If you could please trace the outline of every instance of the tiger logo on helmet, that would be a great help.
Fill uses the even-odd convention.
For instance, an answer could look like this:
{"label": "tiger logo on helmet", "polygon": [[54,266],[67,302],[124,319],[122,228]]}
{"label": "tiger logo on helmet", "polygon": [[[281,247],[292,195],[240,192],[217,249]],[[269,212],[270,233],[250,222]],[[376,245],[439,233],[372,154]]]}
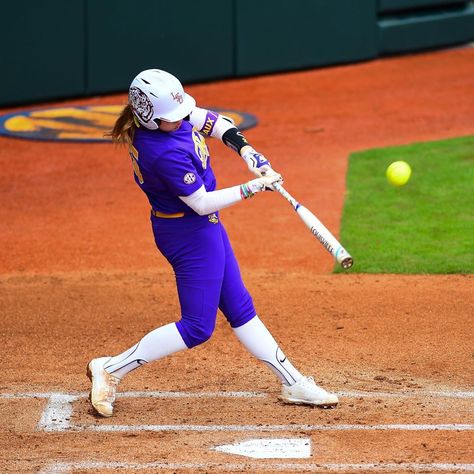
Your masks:
{"label": "tiger logo on helmet", "polygon": [[153,106],[150,100],[147,96],[142,90],[137,87],[131,87],[129,91],[129,101],[136,115],[144,122],[148,122],[153,115]]}

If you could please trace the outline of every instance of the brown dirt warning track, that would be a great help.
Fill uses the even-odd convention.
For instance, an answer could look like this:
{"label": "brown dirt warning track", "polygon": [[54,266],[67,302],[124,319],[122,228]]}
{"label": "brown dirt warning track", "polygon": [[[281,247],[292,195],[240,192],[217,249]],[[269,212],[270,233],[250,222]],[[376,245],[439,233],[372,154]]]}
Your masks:
{"label": "brown dirt warning track", "polygon": [[[283,405],[277,399],[279,386],[271,373],[243,350],[220,315],[214,337],[203,346],[146,366],[124,379],[113,419],[97,419],[85,400],[89,385],[83,370],[91,357],[121,352],[153,328],[180,317],[172,271],[153,245],[147,201],[133,182],[127,153],[109,144],[44,143],[0,137],[0,293],[2,365],[0,380],[0,472],[301,472],[464,472],[474,470],[473,349],[474,277],[465,276],[332,275],[333,260],[310,235],[282,198],[270,192],[221,213],[259,314],[297,366],[340,395],[341,405],[333,411]],[[344,198],[347,159],[350,151],[473,134],[474,130],[474,49],[466,48],[373,61],[355,65],[190,86],[188,90],[201,105],[247,111],[259,116],[259,126],[246,132],[247,139],[284,175],[286,187],[337,235]],[[305,439],[310,445],[310,457],[261,459],[220,452],[215,447],[260,439]],[[220,143],[208,141],[220,188],[246,181],[250,176],[240,160]],[[125,95],[68,102],[84,105],[124,102]]]}

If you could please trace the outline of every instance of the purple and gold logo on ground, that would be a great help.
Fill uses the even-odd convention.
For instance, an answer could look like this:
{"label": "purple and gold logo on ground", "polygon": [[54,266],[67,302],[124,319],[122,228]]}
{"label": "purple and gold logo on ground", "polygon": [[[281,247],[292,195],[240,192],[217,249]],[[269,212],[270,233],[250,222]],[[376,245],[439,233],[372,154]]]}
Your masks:
{"label": "purple and gold logo on ground", "polygon": [[[0,116],[0,135],[35,140],[70,141],[101,142],[109,142],[110,138],[104,137],[104,133],[110,131],[117,117],[120,113],[123,107],[119,105],[105,105],[101,106],[85,106],[57,107],[45,109],[36,109],[18,112]],[[237,111],[215,108],[211,108],[217,112],[231,118],[239,129],[244,130],[256,126],[258,122],[256,116],[246,113]]]}

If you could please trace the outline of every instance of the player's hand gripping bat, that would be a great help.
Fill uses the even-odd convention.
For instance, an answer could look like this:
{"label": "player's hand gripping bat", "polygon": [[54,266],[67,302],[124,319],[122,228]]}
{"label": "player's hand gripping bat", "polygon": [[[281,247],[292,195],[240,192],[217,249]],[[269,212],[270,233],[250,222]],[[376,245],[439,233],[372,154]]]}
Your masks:
{"label": "player's hand gripping bat", "polygon": [[278,183],[273,184],[274,189],[280,193],[292,206],[295,210],[300,218],[304,222],[311,232],[337,261],[344,269],[350,268],[353,264],[353,259],[350,255],[331,233],[310,210],[302,205],[284,189],[282,185]]}

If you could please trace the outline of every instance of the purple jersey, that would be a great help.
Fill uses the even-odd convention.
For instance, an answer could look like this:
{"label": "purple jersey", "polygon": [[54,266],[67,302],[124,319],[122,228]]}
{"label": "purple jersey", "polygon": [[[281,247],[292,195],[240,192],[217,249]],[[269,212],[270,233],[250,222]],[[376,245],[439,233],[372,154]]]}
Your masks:
{"label": "purple jersey", "polygon": [[136,130],[133,143],[133,147],[130,151],[136,182],[146,194],[153,209],[160,212],[168,214],[183,212],[187,214],[197,214],[184,203],[178,196],[187,196],[196,191],[203,185],[208,192],[216,189],[216,180],[210,165],[210,159],[208,149],[203,136],[187,121],[183,121],[179,129],[172,132],[151,131],[140,127]]}

